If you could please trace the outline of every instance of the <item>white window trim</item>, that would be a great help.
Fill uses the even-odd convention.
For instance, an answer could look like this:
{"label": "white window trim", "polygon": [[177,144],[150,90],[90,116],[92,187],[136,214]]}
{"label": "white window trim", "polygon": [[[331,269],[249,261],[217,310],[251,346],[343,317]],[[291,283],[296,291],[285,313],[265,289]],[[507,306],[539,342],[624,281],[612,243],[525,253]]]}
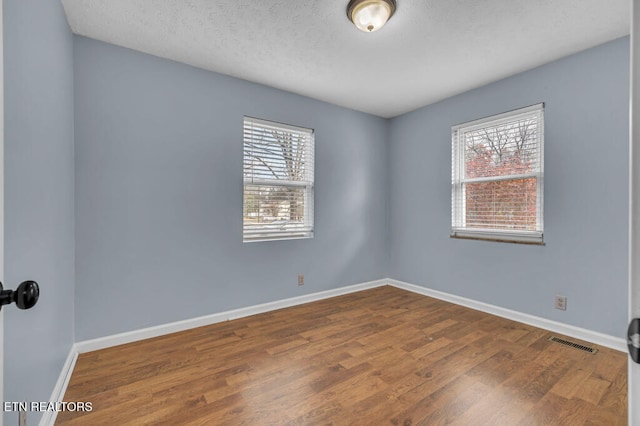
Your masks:
{"label": "white window trim", "polygon": [[[456,238],[530,244],[544,245],[543,233],[544,227],[544,124],[544,102],[526,107],[452,126],[452,226],[451,237]],[[495,177],[484,177],[463,179],[465,166],[464,157],[464,148],[461,134],[489,126],[496,126],[538,113],[538,147],[540,159],[540,168],[538,172],[525,173],[521,174]],[[536,231],[497,229],[469,228],[465,227],[466,198],[464,194],[464,184],[482,182],[520,179],[536,177],[538,207],[536,217]],[[457,227],[456,224],[463,224]]]}
{"label": "white window trim", "polygon": [[[263,229],[248,230],[244,228],[244,216],[243,220],[243,242],[273,241],[303,239],[314,238],[314,185],[315,131],[311,129],[248,116],[244,116],[243,121],[243,146],[246,139],[245,128],[249,122],[265,129],[270,129],[308,135],[306,161],[311,167],[311,181],[298,181],[274,179],[243,178],[243,212],[246,193],[245,185],[275,187],[292,187],[305,188],[304,195],[304,226],[299,227],[285,231],[275,231],[269,229],[270,224],[266,224]],[[244,167],[245,151],[243,147],[243,166]]]}

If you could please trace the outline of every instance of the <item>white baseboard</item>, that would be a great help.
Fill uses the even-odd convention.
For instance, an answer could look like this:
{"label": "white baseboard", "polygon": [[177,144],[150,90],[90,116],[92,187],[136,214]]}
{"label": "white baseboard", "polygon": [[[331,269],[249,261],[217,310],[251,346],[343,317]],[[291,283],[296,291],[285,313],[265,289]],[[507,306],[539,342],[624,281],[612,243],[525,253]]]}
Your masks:
{"label": "white baseboard", "polygon": [[558,333],[620,351],[627,353],[627,345],[625,339],[566,324],[535,316],[519,312],[439,291],[392,279],[387,280],[389,285],[402,289],[449,302],[466,307],[537,327]]}
{"label": "white baseboard", "polygon": [[133,342],[190,329],[249,316],[329,298],[386,285],[388,280],[383,279],[349,286],[310,294],[252,306],[170,323],[132,331],[79,342],[74,345],[79,353],[84,353]]}
{"label": "white baseboard", "polygon": [[[71,378],[74,367],[77,360],[78,352],[75,343],[71,348],[69,353],[55,386],[51,396],[48,402],[62,402],[68,385]],[[52,411],[46,410],[42,416],[39,425],[42,426],[53,426],[57,416],[57,411],[53,410]]]}
{"label": "white baseboard", "polygon": [[271,302],[194,318],[94,339],[85,341],[77,342],[74,346],[78,353],[84,353],[186,330],[194,328],[231,320],[316,301],[386,285],[390,285],[405,290],[446,301],[463,306],[548,330],[624,352],[627,350],[625,339],[566,324],[512,310],[451,294],[392,279],[382,279],[354,285]]}

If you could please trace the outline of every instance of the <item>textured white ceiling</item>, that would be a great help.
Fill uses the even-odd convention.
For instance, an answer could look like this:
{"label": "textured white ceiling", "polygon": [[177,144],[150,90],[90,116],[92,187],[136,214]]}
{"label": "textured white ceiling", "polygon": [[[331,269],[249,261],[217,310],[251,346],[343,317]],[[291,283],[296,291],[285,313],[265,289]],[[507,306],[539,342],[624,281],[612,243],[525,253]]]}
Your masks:
{"label": "textured white ceiling", "polygon": [[384,117],[392,117],[625,35],[629,34],[630,1],[626,0],[399,0],[397,12],[383,29],[373,33],[364,33],[356,29],[346,16],[346,0],[63,0],[70,27],[77,34],[318,99]]}

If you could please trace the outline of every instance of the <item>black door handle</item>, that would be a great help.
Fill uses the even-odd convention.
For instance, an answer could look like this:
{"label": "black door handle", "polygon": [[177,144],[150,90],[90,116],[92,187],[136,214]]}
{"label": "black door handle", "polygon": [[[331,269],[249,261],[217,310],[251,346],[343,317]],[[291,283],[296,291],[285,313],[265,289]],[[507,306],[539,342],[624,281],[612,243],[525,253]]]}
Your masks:
{"label": "black door handle", "polygon": [[640,363],[640,319],[635,317],[630,323],[628,328],[627,337],[627,342],[629,353],[632,359],[636,363]]}
{"label": "black door handle", "polygon": [[19,285],[15,291],[11,290],[4,290],[1,281],[0,284],[0,310],[4,304],[5,305],[15,302],[17,307],[20,309],[30,309],[36,304],[39,298],[39,287],[36,281],[24,281]]}

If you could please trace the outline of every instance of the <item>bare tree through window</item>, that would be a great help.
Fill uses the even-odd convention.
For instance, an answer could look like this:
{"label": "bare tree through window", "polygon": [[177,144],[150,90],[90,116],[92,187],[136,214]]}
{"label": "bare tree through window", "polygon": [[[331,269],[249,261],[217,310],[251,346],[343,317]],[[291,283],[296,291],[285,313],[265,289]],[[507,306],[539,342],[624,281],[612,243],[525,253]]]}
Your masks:
{"label": "bare tree through window", "polygon": [[537,142],[537,126],[535,120],[524,119],[502,125],[477,130],[465,134],[465,178],[494,177],[506,177],[495,181],[471,183],[465,184],[466,226],[484,228],[488,227],[521,230],[536,230],[536,196],[537,188],[536,177],[519,178],[515,176],[530,174],[535,168],[537,157],[535,146]]}
{"label": "bare tree through window", "polygon": [[311,218],[309,212],[313,179],[312,133],[275,125],[268,125],[261,122],[245,124],[244,153],[244,211],[243,218],[245,238],[250,234],[257,236],[263,234],[267,237],[274,233],[309,233]]}
{"label": "bare tree through window", "polygon": [[510,112],[452,127],[452,227],[454,236],[463,236],[468,231],[483,232],[488,239],[498,233],[520,234],[524,239],[530,238],[541,242],[542,234],[543,123],[543,104]]}

